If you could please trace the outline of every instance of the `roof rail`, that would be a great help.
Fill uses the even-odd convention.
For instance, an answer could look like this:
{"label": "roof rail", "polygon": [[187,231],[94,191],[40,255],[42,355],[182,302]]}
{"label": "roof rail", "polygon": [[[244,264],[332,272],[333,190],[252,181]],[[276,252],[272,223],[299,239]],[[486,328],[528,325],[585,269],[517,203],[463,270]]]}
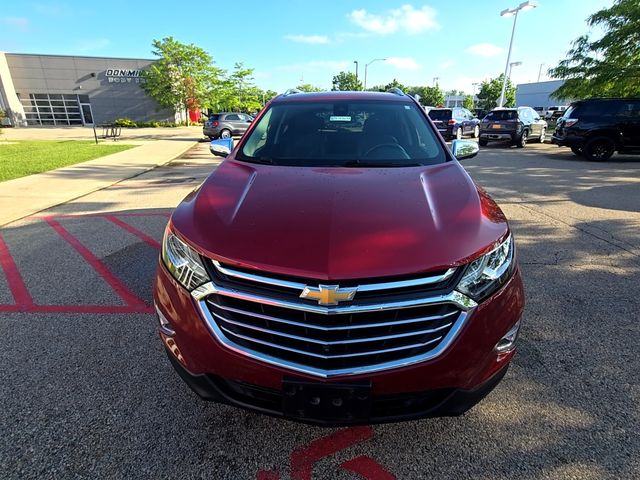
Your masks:
{"label": "roof rail", "polygon": [[302,93],[301,91],[296,88],[291,88],[289,89],[288,89],[281,95],[286,96],[287,96],[295,94]]}
{"label": "roof rail", "polygon": [[406,94],[400,89],[396,87],[394,87],[387,90],[387,93],[390,93],[401,96],[406,96]]}

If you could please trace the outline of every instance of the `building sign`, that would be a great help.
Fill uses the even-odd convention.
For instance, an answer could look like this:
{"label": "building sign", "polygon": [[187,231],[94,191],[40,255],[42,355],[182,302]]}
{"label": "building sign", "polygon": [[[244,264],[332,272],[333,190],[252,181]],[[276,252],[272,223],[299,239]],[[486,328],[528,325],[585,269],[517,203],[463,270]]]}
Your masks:
{"label": "building sign", "polygon": [[105,75],[109,83],[124,83],[122,84],[133,83],[139,84],[145,82],[145,80],[142,76],[142,70],[134,69],[122,69],[112,68],[105,71]]}

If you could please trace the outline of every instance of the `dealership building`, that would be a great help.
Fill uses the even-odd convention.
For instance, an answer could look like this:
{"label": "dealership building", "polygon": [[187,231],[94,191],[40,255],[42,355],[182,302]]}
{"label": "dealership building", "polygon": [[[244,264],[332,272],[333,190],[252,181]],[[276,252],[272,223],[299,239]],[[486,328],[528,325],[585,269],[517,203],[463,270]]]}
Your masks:
{"label": "dealership building", "polygon": [[518,84],[516,90],[516,106],[543,107],[546,111],[550,106],[559,105],[568,105],[571,101],[567,99],[559,99],[554,97],[553,93],[564,84],[564,80],[552,80],[532,83]]}
{"label": "dealership building", "polygon": [[176,117],[173,111],[161,108],[153,99],[147,96],[141,86],[144,80],[140,73],[155,61],[147,59],[106,58],[75,56],[0,53],[0,108],[7,113],[4,122],[16,127],[31,126],[78,126],[108,123],[116,119],[125,117],[138,121],[149,121],[154,120],[175,121]]}

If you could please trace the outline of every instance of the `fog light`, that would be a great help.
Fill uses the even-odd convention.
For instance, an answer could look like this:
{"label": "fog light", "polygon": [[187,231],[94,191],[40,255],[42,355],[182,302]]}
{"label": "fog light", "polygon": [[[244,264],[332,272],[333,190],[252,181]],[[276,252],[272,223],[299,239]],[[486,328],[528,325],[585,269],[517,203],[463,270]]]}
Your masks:
{"label": "fog light", "polygon": [[514,325],[502,338],[495,346],[495,351],[500,354],[511,353],[515,348],[517,339],[520,327],[520,320],[514,324]]}
{"label": "fog light", "polygon": [[160,327],[161,332],[167,335],[172,336],[176,334],[172,327],[170,323],[166,318],[161,312],[157,305],[155,305],[154,303]]}

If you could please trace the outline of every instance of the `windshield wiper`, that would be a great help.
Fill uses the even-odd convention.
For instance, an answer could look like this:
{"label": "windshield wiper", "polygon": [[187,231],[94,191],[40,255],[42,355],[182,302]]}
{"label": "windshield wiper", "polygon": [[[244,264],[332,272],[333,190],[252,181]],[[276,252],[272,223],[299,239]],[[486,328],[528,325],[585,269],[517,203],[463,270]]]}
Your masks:
{"label": "windshield wiper", "polygon": [[250,163],[274,165],[275,163],[272,158],[266,157],[255,158],[247,159],[246,157],[239,160],[244,161]]}
{"label": "windshield wiper", "polygon": [[375,162],[367,161],[352,160],[339,165],[345,167],[376,167],[380,168],[401,167],[413,167],[422,166],[422,164],[416,163],[404,163],[382,162]]}

